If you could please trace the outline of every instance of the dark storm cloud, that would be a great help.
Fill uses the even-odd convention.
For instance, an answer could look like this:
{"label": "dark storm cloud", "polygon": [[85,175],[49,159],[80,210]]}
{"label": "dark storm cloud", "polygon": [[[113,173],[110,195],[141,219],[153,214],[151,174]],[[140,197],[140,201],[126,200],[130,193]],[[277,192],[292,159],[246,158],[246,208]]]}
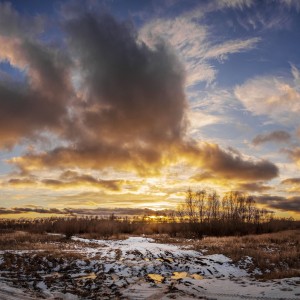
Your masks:
{"label": "dark storm cloud", "polygon": [[[78,100],[73,102],[72,113],[59,124],[62,129],[61,136],[73,146],[60,147],[42,155],[25,157],[47,166],[73,166],[97,168],[113,165],[145,169],[144,165],[160,165],[162,157],[171,146],[181,142],[185,132],[186,120],[185,116],[186,102],[184,91],[184,73],[183,68],[173,53],[163,42],[159,42],[154,48],[150,48],[138,39],[136,32],[131,24],[118,22],[112,17],[108,15],[96,15],[88,12],[75,14],[73,11],[72,17],[65,21],[64,26],[68,43],[68,52],[73,61],[72,75],[77,76],[74,86]],[[43,109],[47,111],[46,117],[53,117],[58,124],[60,112],[67,114],[53,101],[53,106],[47,107],[44,98],[40,99],[41,107],[22,101],[25,111],[18,119],[31,119],[28,123],[34,128],[41,130],[43,125],[36,119],[41,118],[47,124]],[[48,59],[47,63],[38,61],[34,64],[40,67],[39,82],[43,89],[54,93],[62,106],[66,105],[62,99],[64,95],[60,95],[60,86],[67,86],[61,75],[62,71],[58,75]],[[19,130],[26,130],[26,126],[17,126]],[[26,109],[31,112],[30,116],[26,117]],[[19,135],[26,135],[25,131]],[[35,49],[30,49],[31,54]]]}
{"label": "dark storm cloud", "polygon": [[300,197],[298,196],[286,198],[281,196],[266,195],[262,195],[255,198],[257,202],[268,205],[269,208],[279,209],[280,210],[287,211],[300,212]]}
{"label": "dark storm cloud", "polygon": [[291,135],[287,132],[283,131],[275,131],[265,134],[260,134],[255,137],[252,142],[254,145],[258,145],[269,142],[276,142],[280,143],[287,142],[291,139]]}
{"label": "dark storm cloud", "polygon": [[118,22],[112,17],[108,15],[96,15],[89,13],[75,15],[65,23],[69,46],[72,56],[76,62],[76,71],[79,75],[78,88],[82,105],[78,109],[81,121],[77,127],[71,125],[68,133],[70,138],[77,141],[75,150],[67,149],[60,149],[54,153],[56,157],[63,156],[67,151],[74,160],[79,155],[87,161],[96,156],[99,161],[110,161],[114,160],[144,162],[154,163],[160,160],[162,152],[171,145],[180,141],[185,131],[185,116],[186,102],[184,92],[184,75],[183,68],[173,53],[163,42],[159,42],[154,48],[150,48],[140,41],[132,24]]}
{"label": "dark storm cloud", "polygon": [[201,160],[200,164],[205,168],[213,172],[214,175],[228,179],[234,178],[242,180],[268,180],[274,178],[278,176],[279,171],[276,165],[266,160],[260,160],[256,161],[244,158],[240,153],[235,150],[229,149],[226,151],[222,149],[216,144],[206,144],[195,151],[196,155],[194,159],[196,162],[197,157]]}
{"label": "dark storm cloud", "polygon": [[[10,160],[24,172],[46,168],[71,168],[75,167],[99,169],[112,166],[117,169],[136,170],[143,174],[155,173],[162,167],[183,158],[193,164],[199,165],[216,176],[220,177],[256,180],[267,180],[278,176],[278,168],[269,161],[253,161],[245,158],[234,150],[226,151],[214,144],[199,146],[189,140],[186,134],[186,116],[187,104],[184,92],[185,77],[184,69],[171,49],[161,39],[151,48],[139,39],[133,23],[116,21],[111,15],[99,14],[73,8],[70,14],[66,8],[62,25],[65,47],[47,45],[37,38],[19,34],[21,29],[13,30],[9,36],[2,37],[7,43],[0,50],[0,55],[19,68],[26,70],[26,81],[19,86],[0,83],[0,135],[2,146],[12,146],[24,138],[36,137],[39,133],[50,131],[58,136],[65,145],[43,152],[35,153],[29,152],[24,156]],[[42,183],[59,187],[61,179]],[[91,184],[91,178],[78,178],[75,180]]]}
{"label": "dark storm cloud", "polygon": [[25,17],[16,12],[9,3],[0,3],[0,61],[8,62],[12,67],[19,71],[20,75],[24,79],[15,81],[12,77],[4,76],[0,82],[0,147],[10,147],[18,143],[24,138],[30,138],[39,134],[43,131],[52,130],[57,131],[61,126],[62,120],[65,116],[67,111],[66,106],[70,97],[69,67],[70,63],[65,54],[60,51],[55,46],[51,46],[38,39],[37,34],[42,32],[44,20],[42,17]]}
{"label": "dark storm cloud", "polygon": [[0,56],[4,57],[12,55],[11,63],[25,68],[24,73],[26,77],[26,82],[17,84],[12,82],[0,82],[0,147],[10,147],[20,141],[20,139],[34,136],[46,130],[52,130],[59,131],[66,114],[67,110],[66,106],[69,100],[70,85],[68,80],[67,61],[64,56],[57,55],[56,51],[44,45],[27,40],[8,43],[8,53],[4,53],[3,47],[0,51]]}

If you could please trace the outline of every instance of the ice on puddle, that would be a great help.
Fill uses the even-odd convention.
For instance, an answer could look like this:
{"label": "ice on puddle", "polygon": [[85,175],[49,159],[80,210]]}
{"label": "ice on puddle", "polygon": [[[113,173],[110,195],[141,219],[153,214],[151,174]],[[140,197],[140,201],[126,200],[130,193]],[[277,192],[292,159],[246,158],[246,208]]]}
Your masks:
{"label": "ice on puddle", "polygon": [[148,277],[154,281],[157,282],[161,282],[165,279],[164,278],[162,275],[158,274],[148,274]]}

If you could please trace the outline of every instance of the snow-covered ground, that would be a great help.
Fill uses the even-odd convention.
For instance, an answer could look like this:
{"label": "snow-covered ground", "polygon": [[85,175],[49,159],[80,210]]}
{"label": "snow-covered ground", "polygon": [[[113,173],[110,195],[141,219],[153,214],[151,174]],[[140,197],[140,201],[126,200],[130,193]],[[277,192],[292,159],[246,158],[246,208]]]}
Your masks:
{"label": "snow-covered ground", "polygon": [[[231,260],[222,254],[212,255],[207,255],[175,245],[155,243],[153,239],[141,237],[131,237],[125,240],[112,241],[104,240],[91,240],[73,237],[73,241],[77,241],[78,245],[72,255],[65,259],[56,260],[49,254],[44,256],[40,253],[29,253],[28,251],[13,253],[5,251],[0,254],[0,299],[30,299],[33,295],[50,299],[196,299],[300,299],[300,277],[262,282],[256,280],[248,270],[252,262],[251,257],[246,257],[238,265],[234,265]],[[31,273],[27,270],[34,264],[40,264]],[[10,263],[10,270],[6,270],[2,267],[8,265],[8,259]],[[18,284],[18,282],[27,281],[25,285]],[[18,289],[11,287],[14,282]],[[25,290],[32,292],[24,294]],[[255,274],[261,271],[256,269]]]}

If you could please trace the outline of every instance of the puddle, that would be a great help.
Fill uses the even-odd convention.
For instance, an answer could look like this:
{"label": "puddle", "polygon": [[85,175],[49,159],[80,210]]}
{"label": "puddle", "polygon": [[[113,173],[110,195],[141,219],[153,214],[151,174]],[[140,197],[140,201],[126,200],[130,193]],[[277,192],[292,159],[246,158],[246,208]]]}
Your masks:
{"label": "puddle", "polygon": [[171,279],[176,280],[183,279],[187,277],[188,277],[192,278],[196,280],[200,280],[203,279],[203,276],[200,275],[195,273],[196,274],[189,274],[186,272],[174,272],[172,276],[171,275]]}
{"label": "puddle", "polygon": [[174,272],[173,274],[175,275],[171,276],[171,279],[173,279],[177,280],[185,278],[189,275],[188,274],[187,272]]}
{"label": "puddle", "polygon": [[163,281],[164,277],[162,275],[156,274],[148,274],[148,277],[156,282],[162,283],[161,282]]}

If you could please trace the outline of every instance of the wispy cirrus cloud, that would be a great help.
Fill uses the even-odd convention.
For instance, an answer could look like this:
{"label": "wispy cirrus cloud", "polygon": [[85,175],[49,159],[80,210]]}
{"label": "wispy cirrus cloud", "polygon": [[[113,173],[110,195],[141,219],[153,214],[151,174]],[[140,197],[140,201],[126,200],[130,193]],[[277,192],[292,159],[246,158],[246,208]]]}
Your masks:
{"label": "wispy cirrus cloud", "polygon": [[226,7],[242,7],[249,4],[250,6],[250,1],[221,1],[219,2],[214,2],[210,8],[197,9],[192,13],[187,13],[174,19],[157,19],[148,23],[142,27],[139,33],[140,39],[144,41],[149,45],[155,45],[156,41],[160,39],[165,39],[175,48],[187,71],[186,87],[190,87],[200,82],[205,82],[210,83],[214,81],[216,77],[217,71],[211,62],[213,60],[225,60],[232,54],[251,50],[256,47],[260,40],[257,36],[247,39],[240,39],[221,41],[216,38],[212,35],[210,27],[201,23],[201,18],[207,11],[220,9]]}
{"label": "wispy cirrus cloud", "polygon": [[216,4],[221,8],[236,8],[240,9],[249,8],[253,5],[254,1],[252,0],[216,0]]}
{"label": "wispy cirrus cloud", "polygon": [[296,9],[297,13],[298,12],[300,11],[300,5],[299,1],[295,0],[279,0],[280,4],[281,3],[290,9]]}

